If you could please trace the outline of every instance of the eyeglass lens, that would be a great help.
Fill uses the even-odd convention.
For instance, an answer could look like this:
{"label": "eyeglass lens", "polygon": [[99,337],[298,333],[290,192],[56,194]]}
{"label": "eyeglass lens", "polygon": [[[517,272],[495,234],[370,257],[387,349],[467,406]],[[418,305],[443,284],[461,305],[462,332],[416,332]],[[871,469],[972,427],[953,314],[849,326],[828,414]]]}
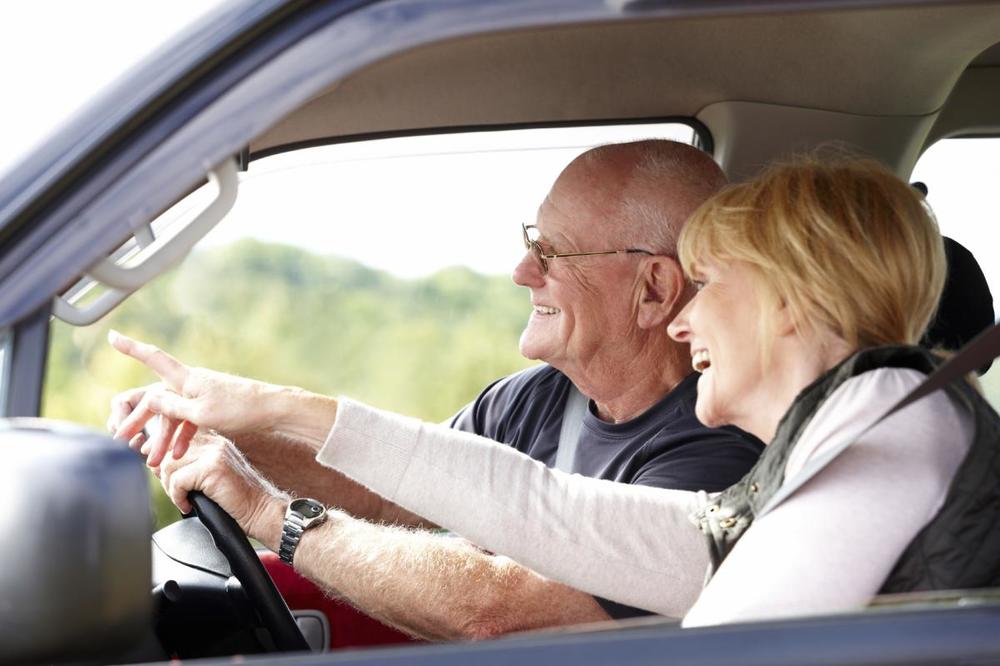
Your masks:
{"label": "eyeglass lens", "polygon": [[525,249],[531,252],[535,260],[538,264],[543,274],[547,272],[547,261],[543,255],[542,249],[538,243],[529,237],[526,226],[522,225],[523,238],[525,247]]}

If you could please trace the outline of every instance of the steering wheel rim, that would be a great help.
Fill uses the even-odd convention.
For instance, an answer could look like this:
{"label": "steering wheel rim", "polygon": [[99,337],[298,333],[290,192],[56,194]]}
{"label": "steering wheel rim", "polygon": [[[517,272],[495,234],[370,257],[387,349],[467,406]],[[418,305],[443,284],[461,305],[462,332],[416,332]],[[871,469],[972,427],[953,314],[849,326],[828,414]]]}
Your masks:
{"label": "steering wheel rim", "polygon": [[265,626],[270,632],[278,651],[307,651],[311,650],[290,610],[237,522],[216,503],[199,491],[191,491],[188,496],[196,515],[205,526],[219,550],[227,559],[234,575],[241,584],[250,601],[258,611]]}

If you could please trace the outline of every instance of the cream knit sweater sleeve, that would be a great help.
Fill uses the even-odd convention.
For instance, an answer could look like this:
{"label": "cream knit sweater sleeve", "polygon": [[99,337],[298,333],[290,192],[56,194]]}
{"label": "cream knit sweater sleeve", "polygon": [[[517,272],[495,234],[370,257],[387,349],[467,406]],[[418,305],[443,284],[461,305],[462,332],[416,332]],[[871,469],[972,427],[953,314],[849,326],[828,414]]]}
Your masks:
{"label": "cream knit sweater sleeve", "polygon": [[541,574],[596,595],[677,618],[684,616],[701,590],[708,561],[704,538],[688,519],[700,500],[697,493],[628,485],[558,472],[508,447],[479,436],[377,410],[346,399],[340,402],[336,422],[317,460],[339,470],[388,499],[468,539],[483,548],[510,557]]}
{"label": "cream knit sweater sleeve", "polygon": [[[541,574],[590,593],[680,619],[688,626],[857,609],[868,603],[906,545],[936,513],[972,438],[972,418],[940,391],[883,421],[826,465],[795,492],[755,522],[702,593],[708,558],[705,540],[688,516],[709,498],[705,494],[628,485],[561,473],[492,440],[384,412],[345,399],[318,460],[347,474],[384,497],[498,554],[506,555]],[[914,371],[878,370],[846,381],[822,406],[802,436],[786,469],[786,483],[793,482],[810,461],[850,439],[922,379]]]}

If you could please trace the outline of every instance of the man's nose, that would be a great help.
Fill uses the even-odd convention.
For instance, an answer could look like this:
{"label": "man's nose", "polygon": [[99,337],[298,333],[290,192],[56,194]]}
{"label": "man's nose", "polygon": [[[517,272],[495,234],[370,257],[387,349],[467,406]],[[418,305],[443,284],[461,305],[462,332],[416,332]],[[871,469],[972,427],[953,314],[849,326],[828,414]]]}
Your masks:
{"label": "man's nose", "polygon": [[667,333],[672,339],[678,342],[684,343],[690,341],[690,329],[688,319],[688,312],[690,304],[689,302],[667,326]]}
{"label": "man's nose", "polygon": [[512,273],[512,281],[519,286],[528,287],[536,287],[542,285],[544,281],[544,276],[538,263],[530,250],[525,252],[521,259],[515,267]]}

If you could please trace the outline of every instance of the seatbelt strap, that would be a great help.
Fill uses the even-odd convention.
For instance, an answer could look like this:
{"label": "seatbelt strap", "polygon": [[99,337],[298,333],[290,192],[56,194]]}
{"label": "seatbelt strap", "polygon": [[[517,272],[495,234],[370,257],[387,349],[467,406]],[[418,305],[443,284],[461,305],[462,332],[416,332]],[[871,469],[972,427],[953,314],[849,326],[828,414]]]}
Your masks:
{"label": "seatbelt strap", "polygon": [[586,396],[575,387],[571,382],[564,409],[554,468],[567,473],[572,473],[580,435],[589,400]]}
{"label": "seatbelt strap", "polygon": [[976,369],[984,366],[1000,354],[1000,325],[994,324],[975,338],[930,375],[919,385],[878,420],[880,421],[893,413],[965,376]]}
{"label": "seatbelt strap", "polygon": [[788,482],[782,485],[761,510],[757,517],[764,515],[799,488],[847,448],[891,415],[909,405],[962,378],[976,369],[984,366],[1000,354],[1000,325],[994,324],[975,338],[929,375],[921,383],[865,428],[856,437],[847,440],[822,456],[811,461]]}

